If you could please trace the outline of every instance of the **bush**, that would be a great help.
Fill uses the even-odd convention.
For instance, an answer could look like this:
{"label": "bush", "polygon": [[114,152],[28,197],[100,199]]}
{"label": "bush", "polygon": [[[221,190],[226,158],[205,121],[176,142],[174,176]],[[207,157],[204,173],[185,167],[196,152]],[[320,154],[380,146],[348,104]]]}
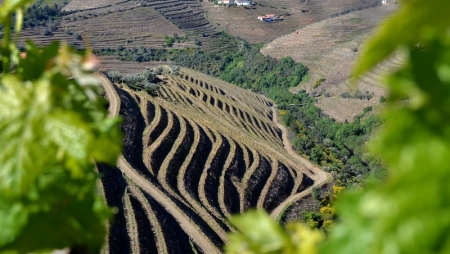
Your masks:
{"label": "bush", "polygon": [[318,78],[320,79],[316,80],[313,86],[314,89],[321,85],[326,79],[324,78]]}
{"label": "bush", "polygon": [[[122,77],[122,81],[128,85],[130,87],[134,89],[139,90],[147,91],[149,94],[154,95],[157,91],[159,89],[159,85],[154,82],[157,82],[158,80],[156,76],[158,73],[152,70],[145,70],[140,73],[124,76]],[[161,70],[163,69],[160,66]],[[109,77],[109,73],[108,71],[108,75]]]}
{"label": "bush", "polygon": [[341,93],[341,97],[344,98],[348,98],[364,100],[371,100],[369,99],[373,98],[374,94],[373,92],[369,92],[369,91],[362,92],[358,90],[359,91],[357,91],[353,93],[345,92]]}
{"label": "bush", "polygon": [[75,39],[78,40],[82,40],[82,35],[78,33],[75,33],[73,34]]}
{"label": "bush", "polygon": [[44,28],[41,32],[41,35],[46,36],[51,36],[53,35],[52,30],[48,28]]}
{"label": "bush", "polygon": [[312,196],[315,200],[320,201],[322,199],[321,196],[321,191],[320,187],[316,186],[315,185],[312,189]]}
{"label": "bush", "polygon": [[108,73],[107,71],[107,76],[112,82],[116,83],[122,81],[123,76],[120,72],[116,71],[109,71]]}
{"label": "bush", "polygon": [[165,45],[168,47],[172,47],[175,41],[175,38],[174,37],[170,37],[166,36],[165,39]]}

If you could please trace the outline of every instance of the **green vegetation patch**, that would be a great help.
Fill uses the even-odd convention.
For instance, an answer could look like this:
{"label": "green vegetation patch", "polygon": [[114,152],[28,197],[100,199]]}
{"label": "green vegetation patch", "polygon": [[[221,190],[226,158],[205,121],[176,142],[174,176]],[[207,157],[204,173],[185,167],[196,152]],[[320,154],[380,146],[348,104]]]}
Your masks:
{"label": "green vegetation patch", "polygon": [[62,8],[70,1],[64,0],[65,1],[59,0],[38,0],[31,5],[28,9],[24,17],[23,24],[23,28],[26,28],[42,26],[49,28],[51,30],[56,30],[56,25],[61,21],[61,17],[65,14],[62,12]]}

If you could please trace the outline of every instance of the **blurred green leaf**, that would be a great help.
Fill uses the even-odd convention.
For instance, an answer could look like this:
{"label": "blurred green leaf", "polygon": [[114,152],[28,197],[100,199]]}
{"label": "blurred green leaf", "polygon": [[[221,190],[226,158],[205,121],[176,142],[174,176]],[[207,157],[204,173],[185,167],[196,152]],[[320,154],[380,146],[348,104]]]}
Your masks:
{"label": "blurred green leaf", "polygon": [[9,17],[15,12],[19,9],[25,8],[31,4],[34,0],[4,0],[2,4],[1,6],[0,4],[0,22],[5,22],[5,19]]}
{"label": "blurred green leaf", "polygon": [[365,46],[358,61],[354,68],[354,75],[357,77],[369,70],[392,54],[396,50],[403,47],[407,48],[411,48],[427,42],[429,37],[435,34],[446,34],[448,31],[448,23],[446,22],[449,18],[447,11],[449,7],[448,0],[435,0],[431,1],[417,0],[402,0],[400,4],[401,8],[390,17],[383,21],[379,26],[374,36],[368,42]]}
{"label": "blurred green leaf", "polygon": [[383,113],[386,120],[379,133],[369,146],[372,153],[382,159],[389,169],[389,178],[385,184],[369,186],[364,190],[354,191],[343,196],[336,204],[341,221],[332,231],[321,253],[367,253],[380,254],[403,253],[450,253],[450,190],[449,186],[450,170],[448,163],[450,156],[450,82],[448,71],[450,60],[450,17],[445,10],[450,8],[450,1],[436,1],[412,0],[403,2],[400,10],[384,23],[379,32],[369,43],[356,69],[356,74],[360,74],[383,60],[391,53],[400,48],[404,49],[406,60],[402,67],[387,77],[386,81],[389,93],[389,101]]}
{"label": "blurred green leaf", "polygon": [[230,241],[234,244],[227,245],[227,253],[276,253],[282,249],[288,242],[287,235],[285,235],[281,227],[276,223],[263,211],[251,211],[241,216],[234,217],[229,221],[239,229],[241,233],[231,234],[230,237]]}
{"label": "blurred green leaf", "polygon": [[[87,61],[86,56],[75,54],[70,48],[54,43],[41,50],[29,42],[26,48],[26,55],[20,59],[18,51],[12,51],[17,61],[17,71],[13,74],[3,74],[0,79],[0,157],[0,252],[8,251],[24,253],[76,246],[86,246],[97,251],[102,245],[106,235],[105,223],[112,213],[96,191],[96,182],[98,178],[95,168],[95,162],[115,163],[121,151],[121,136],[118,119],[109,119],[103,104],[104,100],[98,98],[99,83],[94,74],[82,64]],[[77,83],[80,78],[84,80],[83,84]]]}
{"label": "blurred green leaf", "polygon": [[242,215],[232,217],[230,222],[239,229],[239,232],[231,233],[229,244],[225,247],[226,253],[233,254],[244,254],[272,253],[289,254],[306,253],[313,254],[317,252],[317,244],[322,241],[323,236],[318,230],[312,230],[307,226],[298,223],[294,224],[289,224],[285,230],[265,212],[260,210],[249,211]]}

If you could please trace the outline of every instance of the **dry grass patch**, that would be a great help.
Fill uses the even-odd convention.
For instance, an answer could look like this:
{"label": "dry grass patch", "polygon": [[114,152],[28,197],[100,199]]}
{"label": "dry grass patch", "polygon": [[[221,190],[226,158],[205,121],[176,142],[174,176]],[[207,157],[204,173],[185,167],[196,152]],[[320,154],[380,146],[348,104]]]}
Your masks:
{"label": "dry grass patch", "polygon": [[384,95],[380,79],[382,72],[377,70],[360,80],[356,89],[363,93],[367,91],[374,95],[370,102],[351,100],[343,100],[341,94],[347,92],[352,92],[349,88],[348,81],[352,67],[366,38],[371,34],[374,28],[379,22],[396,9],[394,4],[385,5],[360,11],[318,22],[299,30],[298,34],[293,33],[280,37],[263,47],[261,52],[277,58],[288,56],[292,57],[295,61],[300,62],[310,69],[309,81],[302,83],[300,88],[292,90],[304,89],[314,96],[319,97],[317,105],[326,113],[337,120],[353,120],[353,116],[361,113],[365,105],[375,105],[379,103],[379,98]]}

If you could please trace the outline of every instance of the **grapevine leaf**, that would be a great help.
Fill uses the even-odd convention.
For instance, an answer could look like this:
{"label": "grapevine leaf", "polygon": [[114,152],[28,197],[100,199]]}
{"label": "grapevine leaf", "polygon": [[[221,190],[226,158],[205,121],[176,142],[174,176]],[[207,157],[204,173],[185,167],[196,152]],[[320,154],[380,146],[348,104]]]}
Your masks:
{"label": "grapevine leaf", "polygon": [[449,19],[448,12],[443,10],[448,10],[448,0],[421,1],[415,0],[403,0],[399,11],[392,16],[383,21],[381,25],[378,27],[376,32],[364,48],[354,70],[354,75],[357,77],[369,70],[392,54],[396,50],[403,47],[411,47],[426,42],[428,38],[434,34],[446,34],[448,27],[445,21]]}
{"label": "grapevine leaf", "polygon": [[239,228],[241,232],[239,233],[234,233],[230,235],[230,243],[227,247],[227,253],[274,253],[283,249],[283,248],[288,242],[288,236],[284,234],[283,229],[264,212],[262,211],[252,211],[242,215],[231,218],[231,223]]}
{"label": "grapevine leaf", "polygon": [[2,229],[0,231],[0,246],[4,245],[9,242],[13,241],[15,237],[20,231],[27,221],[28,213],[24,208],[22,204],[16,203],[12,205],[4,202],[0,198],[0,225],[2,225]]}
{"label": "grapevine leaf", "polygon": [[41,50],[36,46],[32,42],[28,41],[25,47],[26,57],[19,60],[18,71],[24,80],[34,80],[39,78],[44,74],[46,69],[48,69],[54,65],[54,59],[58,54],[59,42],[54,42],[49,45]]}
{"label": "grapevine leaf", "polygon": [[[27,57],[19,61],[17,74],[4,74],[0,79],[0,167],[0,224],[2,228],[0,234],[0,252],[14,250],[22,253],[81,245],[97,249],[103,244],[105,229],[104,222],[112,214],[96,192],[96,182],[98,176],[95,170],[94,160],[114,164],[121,149],[121,137],[118,119],[108,119],[101,100],[90,100],[86,92],[89,87],[96,88],[95,84],[80,86],[75,80],[66,78],[80,69],[82,58],[67,51],[65,58],[60,58],[58,51],[58,44],[53,44],[41,51],[31,44],[27,44]],[[92,79],[94,75],[82,70],[83,74]],[[48,235],[57,235],[56,239]]]}
{"label": "grapevine leaf", "polygon": [[19,9],[20,9],[31,4],[34,0],[5,0],[1,6],[0,4],[0,21],[4,23],[5,19],[9,17],[15,12]]}

